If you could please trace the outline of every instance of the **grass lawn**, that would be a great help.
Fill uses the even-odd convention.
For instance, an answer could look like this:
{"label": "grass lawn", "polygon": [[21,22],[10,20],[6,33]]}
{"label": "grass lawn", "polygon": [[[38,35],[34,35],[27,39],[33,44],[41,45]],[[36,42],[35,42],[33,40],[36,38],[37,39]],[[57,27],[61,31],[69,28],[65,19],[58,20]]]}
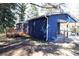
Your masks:
{"label": "grass lawn", "polygon": [[78,57],[79,53],[79,45],[75,43],[58,43],[48,42],[50,43],[46,42],[37,40],[29,37],[29,38],[20,37],[14,38],[8,38],[4,35],[6,34],[0,34],[0,55],[3,56],[58,56],[62,55],[67,56],[76,56],[77,55]]}

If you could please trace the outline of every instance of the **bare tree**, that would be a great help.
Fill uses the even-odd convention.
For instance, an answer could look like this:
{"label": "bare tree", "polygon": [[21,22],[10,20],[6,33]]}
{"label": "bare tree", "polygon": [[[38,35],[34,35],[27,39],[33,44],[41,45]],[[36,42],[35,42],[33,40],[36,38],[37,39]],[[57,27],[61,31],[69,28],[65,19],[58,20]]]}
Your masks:
{"label": "bare tree", "polygon": [[61,11],[60,12],[60,13],[64,13],[64,11],[61,7],[63,6],[66,7],[65,4],[66,3],[58,3],[60,4],[52,3],[46,3],[44,4],[49,5],[49,7],[44,5],[43,6],[32,3],[29,3],[36,6],[37,6],[41,8],[49,9],[53,9],[53,8]]}

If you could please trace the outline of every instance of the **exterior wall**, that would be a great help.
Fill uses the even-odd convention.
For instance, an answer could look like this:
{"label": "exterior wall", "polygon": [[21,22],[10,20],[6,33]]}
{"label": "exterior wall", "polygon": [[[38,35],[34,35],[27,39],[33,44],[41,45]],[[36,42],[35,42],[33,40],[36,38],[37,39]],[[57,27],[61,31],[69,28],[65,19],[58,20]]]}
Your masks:
{"label": "exterior wall", "polygon": [[28,24],[26,23],[23,24],[23,29],[24,33],[28,34]]}
{"label": "exterior wall", "polygon": [[56,39],[57,37],[57,35],[60,29],[58,28],[58,24],[57,26],[59,20],[65,20],[67,22],[74,22],[74,19],[69,16],[70,15],[64,14],[58,14],[56,15],[52,15],[48,17],[49,21],[48,19],[48,40],[51,41]]}
{"label": "exterior wall", "polygon": [[40,17],[42,18],[32,19],[34,20],[29,20],[28,24],[29,28],[28,27],[29,33],[29,35],[35,38],[42,40],[46,40],[46,30],[47,32],[46,28],[47,24],[47,19],[44,17]]}
{"label": "exterior wall", "polygon": [[16,23],[16,28],[17,32],[21,32],[23,30],[22,27],[23,29],[22,23],[18,23],[17,25]]}
{"label": "exterior wall", "polygon": [[58,25],[58,20],[63,19],[61,20],[66,20],[67,18],[67,16],[65,15],[59,14],[61,15],[52,15],[48,17],[49,21],[48,19],[48,41],[51,41],[56,39],[57,37],[58,31],[59,31],[58,27],[57,23]]}
{"label": "exterior wall", "polygon": [[49,20],[48,21],[48,41],[52,41],[50,40],[54,41],[52,40],[56,39],[57,35],[56,31],[57,33],[57,18],[54,16],[48,17]]}
{"label": "exterior wall", "polygon": [[[67,21],[67,22],[73,22],[74,19],[72,18],[68,15],[67,14],[56,14],[56,15],[47,16],[48,17],[48,22],[47,22],[47,19],[45,17],[39,17],[39,18],[33,19],[28,21],[28,26],[30,27],[28,29],[29,32],[28,33],[30,36],[34,37],[34,38],[41,39],[41,40],[45,40],[48,39],[48,41],[52,41],[55,40],[57,38],[57,34],[58,34],[59,29],[57,24],[58,24],[58,21],[62,19],[63,20]],[[47,32],[48,32],[48,35]],[[47,27],[49,27],[47,28]],[[48,26],[47,26],[48,25]]]}

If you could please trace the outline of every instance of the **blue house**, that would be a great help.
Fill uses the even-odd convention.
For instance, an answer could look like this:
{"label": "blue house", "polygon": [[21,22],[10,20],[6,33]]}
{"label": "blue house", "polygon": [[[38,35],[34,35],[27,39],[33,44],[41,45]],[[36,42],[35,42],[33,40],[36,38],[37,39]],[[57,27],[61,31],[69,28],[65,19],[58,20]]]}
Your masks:
{"label": "blue house", "polygon": [[61,20],[67,22],[75,22],[77,21],[68,14],[54,14],[52,15],[43,16],[29,20],[28,21],[28,34],[33,37],[37,39],[48,41],[54,41],[57,37],[57,35],[60,29],[58,28],[61,26],[57,25],[61,23]]}

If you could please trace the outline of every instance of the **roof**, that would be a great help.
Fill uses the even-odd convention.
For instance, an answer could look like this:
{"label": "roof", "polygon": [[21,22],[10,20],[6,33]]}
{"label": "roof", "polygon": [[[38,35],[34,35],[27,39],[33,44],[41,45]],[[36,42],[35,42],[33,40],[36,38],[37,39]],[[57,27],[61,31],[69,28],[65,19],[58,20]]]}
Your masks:
{"label": "roof", "polygon": [[62,15],[58,13],[57,14],[53,14],[47,15],[43,15],[36,17],[29,19],[27,20],[31,20],[41,18],[46,16],[47,17],[57,15]]}
{"label": "roof", "polygon": [[54,14],[48,15],[44,15],[37,17],[30,19],[27,21],[35,20],[39,18],[45,17],[45,18],[50,16],[61,15],[67,15],[75,22],[77,22],[77,20],[76,20],[70,15],[66,13],[62,13],[64,14]]}

